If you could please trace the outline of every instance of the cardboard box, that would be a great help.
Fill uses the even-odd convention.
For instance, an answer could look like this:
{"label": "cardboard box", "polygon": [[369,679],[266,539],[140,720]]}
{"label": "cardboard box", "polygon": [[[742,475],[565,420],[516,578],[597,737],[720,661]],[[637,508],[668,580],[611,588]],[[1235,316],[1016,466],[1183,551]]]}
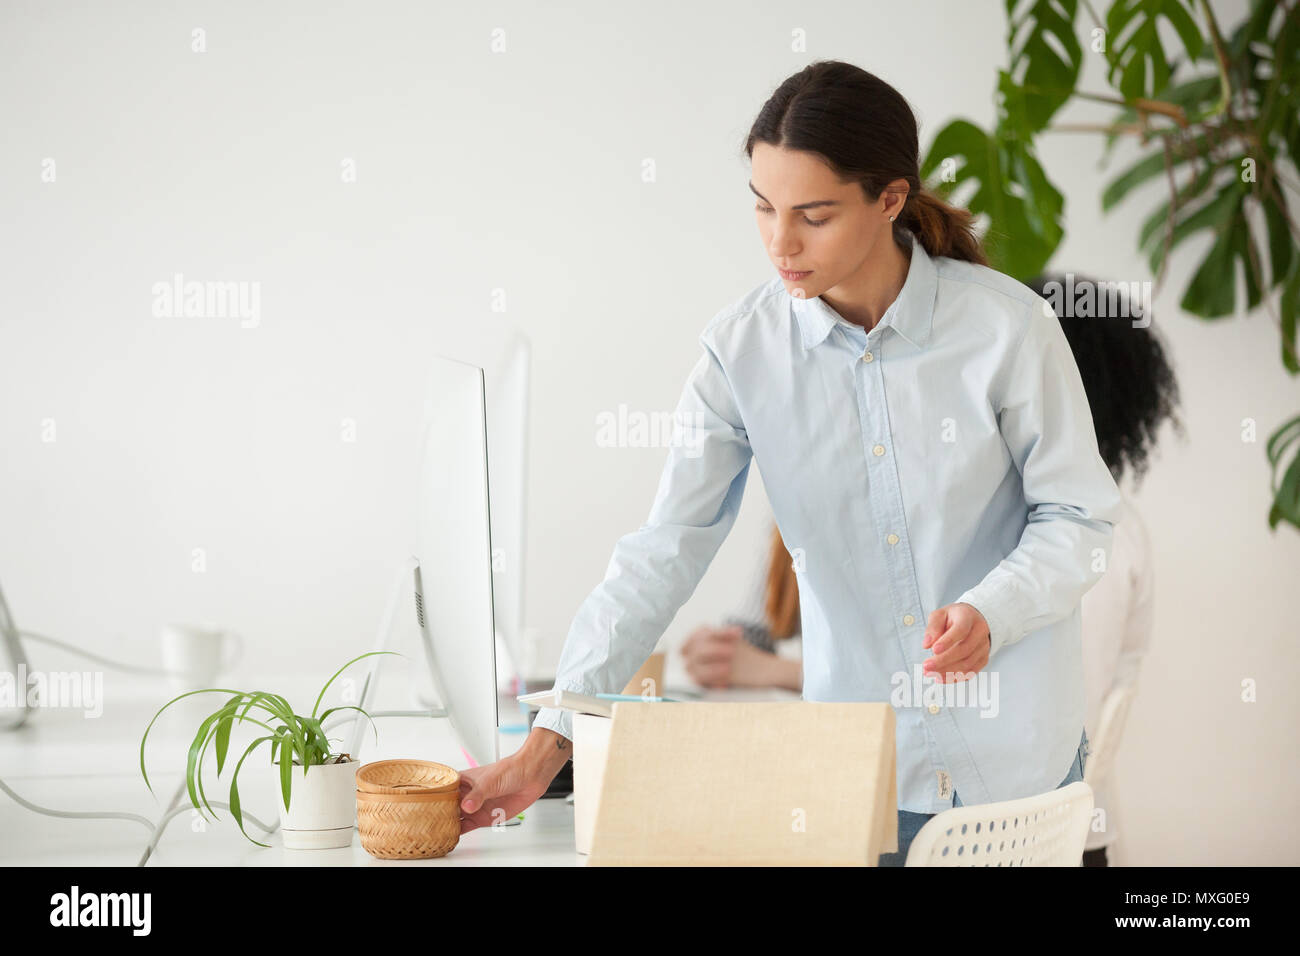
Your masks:
{"label": "cardboard box", "polygon": [[611,718],[579,713],[574,715],[575,846],[578,852],[588,854],[588,865],[875,865],[879,854],[897,850],[895,715],[889,703],[828,703],[801,701],[727,703],[707,702],[662,703],[615,701]]}

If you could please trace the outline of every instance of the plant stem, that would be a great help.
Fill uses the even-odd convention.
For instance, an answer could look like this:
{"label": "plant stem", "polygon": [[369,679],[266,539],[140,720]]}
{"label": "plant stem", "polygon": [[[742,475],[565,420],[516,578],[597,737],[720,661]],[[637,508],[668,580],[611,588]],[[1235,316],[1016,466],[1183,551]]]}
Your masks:
{"label": "plant stem", "polygon": [[1118,123],[1110,125],[1086,123],[1061,123],[1044,128],[1042,132],[1089,133],[1126,134],[1141,135],[1146,132],[1140,124],[1122,124]]}
{"label": "plant stem", "polygon": [[1227,111],[1231,102],[1232,94],[1227,53],[1217,21],[1207,0],[1199,0],[1208,26],[1220,80],[1221,96],[1219,104],[1208,116],[1218,115]]}
{"label": "plant stem", "polygon": [[1140,97],[1131,99],[1105,94],[1099,94],[1082,91],[1074,91],[1070,94],[1082,99],[1114,105],[1130,107],[1141,113],[1153,113],[1169,117],[1181,127],[1186,128],[1188,124],[1185,111],[1180,106],[1162,101]]}

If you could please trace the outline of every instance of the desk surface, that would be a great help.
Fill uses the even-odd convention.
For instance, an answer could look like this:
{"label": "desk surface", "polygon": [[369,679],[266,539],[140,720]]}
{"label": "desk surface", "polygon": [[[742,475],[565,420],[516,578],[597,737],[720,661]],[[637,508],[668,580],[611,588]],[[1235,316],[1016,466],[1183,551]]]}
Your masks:
{"label": "desk surface", "polygon": [[[155,681],[105,674],[103,713],[91,718],[79,711],[51,708],[36,712],[24,729],[0,733],[0,776],[19,796],[49,809],[135,813],[156,822],[170,806],[190,806],[182,788],[185,756],[199,717],[211,712],[216,697],[190,699],[170,709],[150,732],[146,756],[153,792],[146,787],[139,770],[140,738],[157,709],[175,694]],[[351,847],[331,850],[284,850],[278,832],[268,839],[250,824],[247,831],[272,847],[258,847],[244,837],[226,811],[217,811],[219,820],[203,819],[192,807],[172,820],[147,865],[165,866],[490,866],[503,865],[582,866],[587,858],[574,850],[574,808],[564,798],[547,798],[526,809],[520,825],[471,831],[447,857],[423,861],[383,861],[366,854],[355,834]],[[130,821],[53,818],[27,810],[0,791],[0,865],[134,866],[144,853],[150,833],[142,824]],[[379,720],[379,742],[368,732],[362,761],[413,755],[461,768],[467,765],[445,719],[390,718]],[[246,811],[271,824],[276,823],[276,781],[268,761],[246,764],[240,775],[241,801]],[[298,686],[308,701],[319,688],[293,678],[259,681],[259,685],[287,691],[293,704]],[[711,700],[785,697],[781,692],[736,690],[706,693]],[[500,725],[527,724],[516,702],[509,697],[501,702]],[[210,799],[227,799],[229,768],[218,786],[213,763],[205,777]],[[504,732],[499,737],[502,756],[515,751],[526,735]]]}

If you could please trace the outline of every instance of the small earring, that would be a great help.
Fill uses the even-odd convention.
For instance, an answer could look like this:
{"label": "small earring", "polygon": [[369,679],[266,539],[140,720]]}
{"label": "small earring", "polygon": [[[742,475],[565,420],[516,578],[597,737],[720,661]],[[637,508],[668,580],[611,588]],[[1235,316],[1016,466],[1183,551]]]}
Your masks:
{"label": "small earring", "polygon": [[889,221],[893,222],[895,220],[895,216],[891,215],[889,218]]}

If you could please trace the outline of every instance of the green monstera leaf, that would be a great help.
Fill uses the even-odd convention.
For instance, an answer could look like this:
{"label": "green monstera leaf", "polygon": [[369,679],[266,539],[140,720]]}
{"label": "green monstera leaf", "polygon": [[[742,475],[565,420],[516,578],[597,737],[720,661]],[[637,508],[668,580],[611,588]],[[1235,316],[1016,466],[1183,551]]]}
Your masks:
{"label": "green monstera leaf", "polygon": [[[1300,416],[1296,416],[1284,424],[1270,436],[1267,446],[1267,455],[1273,471],[1272,485],[1275,496],[1268,517],[1270,528],[1275,528],[1280,521],[1286,521],[1300,528]],[[1296,445],[1296,450],[1279,483],[1277,472],[1282,466],[1285,451],[1292,445]]]}
{"label": "green monstera leaf", "polygon": [[1077,0],[1005,0],[1008,25],[1007,44],[1010,55],[1010,65],[1003,77],[1007,119],[1025,137],[1045,128],[1052,117],[1074,92],[1083,59],[1083,53],[1074,29]]}
{"label": "green monstera leaf", "polygon": [[1172,74],[1169,58],[1159,35],[1160,20],[1168,22],[1177,33],[1188,55],[1194,60],[1200,56],[1205,46],[1204,38],[1186,0],[1116,0],[1108,10],[1105,18],[1106,40],[1106,54],[1109,64],[1109,81],[1127,98],[1154,97],[1162,93],[1169,82]]}
{"label": "green monstera leaf", "polygon": [[1239,183],[1224,188],[1214,200],[1198,209],[1175,226],[1175,245],[1196,231],[1207,228],[1214,232],[1214,242],[1190,280],[1180,303],[1181,309],[1207,319],[1224,317],[1234,313],[1237,295],[1237,264],[1242,267],[1248,309],[1258,306],[1261,300],[1261,291],[1254,272],[1251,248],[1253,241],[1243,207],[1250,190],[1244,184]]}
{"label": "green monstera leaf", "polygon": [[1290,270],[1284,281],[1280,302],[1282,342],[1281,347],[1283,364],[1293,374],[1300,373],[1300,363],[1297,359],[1297,316],[1300,311],[1300,256],[1292,258]]}
{"label": "green monstera leaf", "polygon": [[993,268],[1026,281],[1041,272],[1063,237],[1064,196],[1049,182],[1030,145],[1000,128],[991,134],[966,120],[957,120],[942,128],[934,138],[920,172],[932,190],[950,201],[960,193],[963,205],[973,213],[989,217],[983,243]]}

